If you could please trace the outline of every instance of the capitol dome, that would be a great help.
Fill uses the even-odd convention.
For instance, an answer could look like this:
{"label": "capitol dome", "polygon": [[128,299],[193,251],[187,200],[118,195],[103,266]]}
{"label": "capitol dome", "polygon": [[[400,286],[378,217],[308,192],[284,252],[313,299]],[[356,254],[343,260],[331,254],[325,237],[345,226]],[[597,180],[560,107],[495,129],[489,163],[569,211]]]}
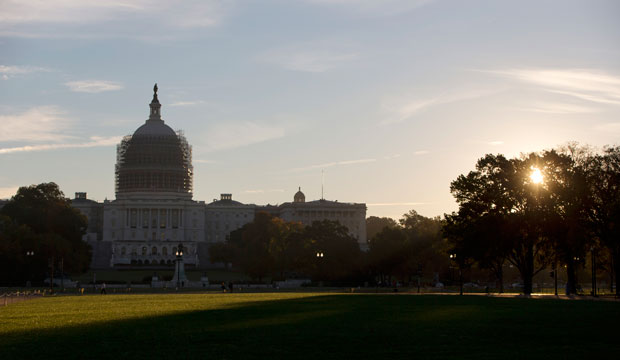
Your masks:
{"label": "capitol dome", "polygon": [[302,193],[300,186],[299,189],[297,193],[295,193],[294,198],[294,202],[297,203],[301,203],[305,202],[305,196],[303,192]]}
{"label": "capitol dome", "polygon": [[157,84],[155,84],[153,99],[150,105],[150,118],[130,136],[126,136],[117,147],[116,182],[116,199],[148,194],[150,198],[155,196],[192,198],[193,168],[191,162],[191,148],[182,133],[177,133],[163,122],[160,112],[161,107],[157,95]]}

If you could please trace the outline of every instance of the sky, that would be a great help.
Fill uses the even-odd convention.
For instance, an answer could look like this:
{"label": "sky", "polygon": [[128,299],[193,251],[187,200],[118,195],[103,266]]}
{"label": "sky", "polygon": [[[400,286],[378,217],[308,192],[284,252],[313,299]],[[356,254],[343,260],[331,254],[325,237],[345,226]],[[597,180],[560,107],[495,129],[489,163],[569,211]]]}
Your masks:
{"label": "sky", "polygon": [[477,160],[488,153],[510,156],[553,148],[573,140],[596,147],[620,144],[620,1],[580,1],[316,0],[174,1],[158,0],[0,0],[0,199],[12,196],[19,186],[54,181],[69,198],[81,190],[94,200],[114,199],[114,171],[117,144],[123,136],[132,134],[148,117],[153,85],[158,84],[163,119],[175,130],[183,130],[193,149],[194,199],[209,202],[226,192],[242,203],[275,204],[291,201],[299,186],[308,200],[325,199],[368,204],[367,216],[387,216],[397,219],[412,209],[425,216],[442,215],[458,209],[448,187],[459,175],[473,170]]}

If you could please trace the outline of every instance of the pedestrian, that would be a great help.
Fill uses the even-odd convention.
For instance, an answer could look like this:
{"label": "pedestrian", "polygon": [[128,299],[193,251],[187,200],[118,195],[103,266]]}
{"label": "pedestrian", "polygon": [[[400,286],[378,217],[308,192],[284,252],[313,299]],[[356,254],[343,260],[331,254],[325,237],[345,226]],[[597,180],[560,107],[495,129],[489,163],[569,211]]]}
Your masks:
{"label": "pedestrian", "polygon": [[233,282],[231,282],[233,281],[229,282],[229,289],[232,294],[233,290]]}
{"label": "pedestrian", "polygon": [[221,284],[221,288],[223,292],[226,292],[226,286],[225,282],[222,282]]}
{"label": "pedestrian", "polygon": [[104,281],[101,286],[101,294],[107,294],[106,289],[106,285]]}

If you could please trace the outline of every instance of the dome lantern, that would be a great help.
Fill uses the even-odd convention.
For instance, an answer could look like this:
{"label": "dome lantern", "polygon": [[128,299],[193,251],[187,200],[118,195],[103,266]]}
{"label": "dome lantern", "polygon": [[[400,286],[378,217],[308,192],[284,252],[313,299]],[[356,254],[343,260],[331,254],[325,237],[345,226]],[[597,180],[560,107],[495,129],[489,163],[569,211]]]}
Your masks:
{"label": "dome lantern", "polygon": [[160,112],[161,106],[159,102],[157,94],[158,88],[157,84],[156,82],[153,89],[154,93],[153,98],[151,103],[150,104],[150,114],[149,121],[162,121]]}

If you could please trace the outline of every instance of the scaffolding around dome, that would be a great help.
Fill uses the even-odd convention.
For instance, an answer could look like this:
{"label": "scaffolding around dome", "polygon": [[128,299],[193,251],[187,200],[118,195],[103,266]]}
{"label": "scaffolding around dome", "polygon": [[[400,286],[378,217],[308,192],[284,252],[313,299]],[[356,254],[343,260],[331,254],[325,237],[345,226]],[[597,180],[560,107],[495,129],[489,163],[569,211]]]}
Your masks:
{"label": "scaffolding around dome", "polygon": [[174,136],[150,135],[125,136],[117,147],[117,159],[115,175],[115,189],[117,197],[130,193],[173,193],[191,195],[193,191],[193,179],[192,150],[183,133],[179,130]]}

